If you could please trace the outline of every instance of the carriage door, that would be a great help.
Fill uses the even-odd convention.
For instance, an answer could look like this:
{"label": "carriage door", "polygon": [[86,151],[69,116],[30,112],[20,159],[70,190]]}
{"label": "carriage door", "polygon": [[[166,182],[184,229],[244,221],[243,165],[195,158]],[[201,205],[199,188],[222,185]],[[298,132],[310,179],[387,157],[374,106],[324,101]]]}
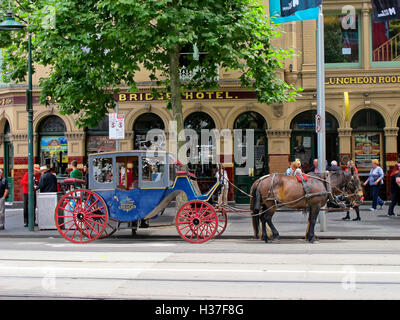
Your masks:
{"label": "carriage door", "polygon": [[[235,174],[234,181],[235,185],[246,193],[249,194],[252,185],[254,181],[268,173],[268,161],[267,163],[268,155],[268,148],[266,132],[267,124],[264,118],[259,114],[255,112],[246,112],[239,116],[235,122],[234,129],[242,129],[242,137],[241,144],[234,144],[234,148],[240,147],[242,158],[247,160],[239,164],[236,158],[235,160]],[[252,163],[249,163],[246,154],[248,151],[246,147],[246,142],[249,138],[246,134],[246,129],[253,129],[254,135],[254,155]],[[250,198],[239,190],[235,189],[234,194],[236,203],[249,203]]]}

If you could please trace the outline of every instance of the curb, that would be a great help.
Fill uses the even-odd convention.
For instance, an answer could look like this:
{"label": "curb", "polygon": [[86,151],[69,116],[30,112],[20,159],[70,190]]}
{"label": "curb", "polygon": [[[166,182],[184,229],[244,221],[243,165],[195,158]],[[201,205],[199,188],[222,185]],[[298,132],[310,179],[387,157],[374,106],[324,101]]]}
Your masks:
{"label": "curb", "polygon": [[[393,236],[389,235],[387,236],[359,235],[361,236],[353,235],[316,235],[317,239],[326,240],[400,240],[400,236]],[[114,236],[114,235],[109,238],[103,239],[98,239],[98,241],[121,240],[131,239],[132,240],[184,240],[178,235],[137,235],[133,237],[129,235]],[[12,234],[0,234],[0,239],[8,238],[11,239],[20,239],[35,238],[42,239],[46,238],[61,239],[65,239],[60,235],[38,234],[31,233],[33,234],[24,234],[20,235]],[[221,239],[222,240],[262,240],[256,239],[250,235],[223,235],[215,240]],[[304,235],[281,235],[279,240],[304,240]]]}

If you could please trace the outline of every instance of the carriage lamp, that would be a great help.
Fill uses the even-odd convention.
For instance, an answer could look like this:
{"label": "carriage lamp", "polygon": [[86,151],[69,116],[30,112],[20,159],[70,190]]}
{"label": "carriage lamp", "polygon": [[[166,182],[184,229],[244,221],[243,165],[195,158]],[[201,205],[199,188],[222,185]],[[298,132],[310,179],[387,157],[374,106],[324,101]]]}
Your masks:
{"label": "carriage lamp", "polygon": [[[32,61],[31,38],[31,33],[29,33],[28,38],[28,88],[26,92],[26,98],[28,117],[28,180],[29,186],[28,201],[28,223],[29,231],[34,231],[34,202],[33,179],[33,112],[32,89]],[[9,4],[9,8],[4,20],[0,24],[0,31],[18,31],[26,28],[27,26],[15,20],[13,14],[11,10],[10,1]]]}

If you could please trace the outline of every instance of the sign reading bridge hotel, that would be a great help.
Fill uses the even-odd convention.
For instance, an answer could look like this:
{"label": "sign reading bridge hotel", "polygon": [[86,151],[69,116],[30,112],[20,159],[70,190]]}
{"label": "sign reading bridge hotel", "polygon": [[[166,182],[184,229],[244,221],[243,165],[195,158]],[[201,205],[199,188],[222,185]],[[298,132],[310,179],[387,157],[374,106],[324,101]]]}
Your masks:
{"label": "sign reading bridge hotel", "polygon": [[[182,100],[228,100],[251,99],[256,99],[256,94],[252,91],[239,91],[235,92],[221,91],[201,91],[197,92],[186,92],[182,94]],[[137,92],[135,93],[123,93],[119,94],[116,98],[118,102],[138,102],[147,101],[166,100],[170,99],[170,93],[162,93],[159,97],[155,98],[151,92]]]}

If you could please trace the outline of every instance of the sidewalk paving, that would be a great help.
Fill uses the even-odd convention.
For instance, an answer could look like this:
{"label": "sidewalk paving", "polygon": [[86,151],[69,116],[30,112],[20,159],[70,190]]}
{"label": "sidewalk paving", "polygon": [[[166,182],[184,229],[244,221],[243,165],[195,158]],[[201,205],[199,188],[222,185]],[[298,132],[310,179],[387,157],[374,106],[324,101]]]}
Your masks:
{"label": "sidewalk paving", "polygon": [[[395,216],[391,217],[387,216],[388,205],[383,206],[383,210],[369,211],[370,205],[366,204],[361,207],[361,221],[343,221],[344,212],[327,212],[327,231],[321,233],[319,222],[314,229],[317,237],[323,239],[393,239],[400,240],[400,216]],[[40,230],[37,226],[33,232],[23,227],[23,212],[21,208],[7,208],[6,213],[5,230],[0,230],[0,238],[63,238],[57,230]],[[273,222],[280,234],[281,239],[304,239],[305,232],[307,227],[307,216],[300,212],[278,212],[274,215]],[[150,228],[146,229],[138,229],[136,238],[167,238],[176,239],[180,238],[175,227],[174,221],[175,215],[175,208],[170,207],[165,210],[164,214],[156,219],[150,220]],[[231,239],[250,239],[254,236],[250,217],[250,213],[228,213],[228,225],[224,233],[220,238]],[[122,238],[131,237],[131,229],[120,229],[111,237],[116,238]],[[248,209],[248,205],[235,205],[243,209]],[[350,212],[351,218],[355,218],[355,211]],[[395,212],[400,211],[396,207]]]}

